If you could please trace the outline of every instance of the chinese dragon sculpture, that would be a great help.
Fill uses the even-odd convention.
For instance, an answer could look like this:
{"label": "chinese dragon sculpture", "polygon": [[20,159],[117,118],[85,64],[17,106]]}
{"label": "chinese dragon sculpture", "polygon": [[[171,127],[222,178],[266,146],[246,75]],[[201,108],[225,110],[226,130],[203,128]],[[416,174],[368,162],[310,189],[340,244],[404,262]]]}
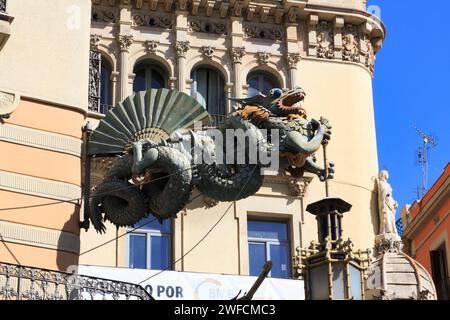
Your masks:
{"label": "chinese dragon sculpture", "polygon": [[[211,117],[198,102],[186,94],[166,89],[150,89],[130,96],[107,113],[93,134],[88,147],[88,154],[93,157],[115,157],[112,165],[101,183],[95,188],[90,201],[90,219],[97,232],[105,232],[104,220],[108,220],[117,226],[132,226],[150,213],[161,221],[172,218],[189,203],[192,191],[196,188],[207,197],[216,201],[235,201],[246,198],[256,193],[264,183],[261,168],[270,166],[257,158],[254,163],[228,163],[230,151],[211,137],[209,130],[192,130],[193,123],[200,122],[207,126]],[[280,168],[297,177],[301,177],[305,171],[317,174],[322,181],[333,176],[335,167],[331,162],[327,170],[316,165],[314,155],[324,141],[331,138],[331,126],[325,118],[308,120],[302,102],[307,94],[300,88],[285,91],[274,88],[267,96],[262,94],[246,99],[232,99],[241,106],[225,118],[225,123],[216,130],[225,134],[228,129],[241,130],[248,140],[242,150],[232,149],[234,153],[243,152],[247,160],[249,156],[247,146],[252,145],[257,146],[258,150],[269,155],[277,154]],[[277,131],[279,139],[275,142],[272,135],[264,133],[266,128],[269,132]]]}

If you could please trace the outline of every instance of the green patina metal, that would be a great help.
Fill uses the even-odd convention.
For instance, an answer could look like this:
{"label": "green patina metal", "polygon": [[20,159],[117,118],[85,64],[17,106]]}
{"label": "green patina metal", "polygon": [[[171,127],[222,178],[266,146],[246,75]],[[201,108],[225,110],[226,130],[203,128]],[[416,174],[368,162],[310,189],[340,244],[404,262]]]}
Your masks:
{"label": "green patina metal", "polygon": [[[246,198],[256,193],[262,185],[263,179],[260,169],[270,165],[257,158],[255,163],[226,162],[231,153],[243,152],[245,160],[250,157],[250,146],[257,146],[258,150],[269,155],[278,155],[280,168],[297,177],[301,177],[305,171],[317,174],[322,181],[333,177],[335,165],[331,164],[327,170],[316,165],[313,155],[331,135],[331,127],[326,118],[307,120],[306,111],[300,106],[306,95],[300,87],[289,91],[274,89],[268,96],[260,95],[247,99],[233,99],[242,106],[227,117],[225,123],[217,131],[225,137],[228,129],[239,130],[244,133],[247,141],[243,148],[230,150],[211,137],[211,133],[206,130],[195,131],[191,128],[197,120],[208,126],[211,117],[196,100],[175,90],[161,89],[152,89],[134,94],[120,103],[107,114],[93,134],[88,149],[88,155],[116,157],[102,183],[96,187],[90,201],[90,219],[98,232],[105,232],[104,219],[118,226],[131,226],[150,213],[161,220],[172,218],[188,204],[193,189],[196,188],[206,196],[217,201],[233,201]],[[280,140],[275,142],[275,135],[263,135],[264,129],[277,131]]]}

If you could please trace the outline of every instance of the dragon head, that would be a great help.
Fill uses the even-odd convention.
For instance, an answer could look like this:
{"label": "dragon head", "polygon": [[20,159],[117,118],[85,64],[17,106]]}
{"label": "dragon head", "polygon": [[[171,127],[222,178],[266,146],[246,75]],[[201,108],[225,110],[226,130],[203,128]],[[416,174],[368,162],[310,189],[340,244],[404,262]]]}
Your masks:
{"label": "dragon head", "polygon": [[274,88],[266,95],[261,94],[245,99],[230,99],[239,103],[244,107],[249,106],[255,106],[262,107],[269,111],[274,115],[278,117],[285,117],[294,114],[306,117],[306,110],[302,107],[302,103],[307,95],[301,87],[297,87],[291,90],[283,90],[278,88]]}

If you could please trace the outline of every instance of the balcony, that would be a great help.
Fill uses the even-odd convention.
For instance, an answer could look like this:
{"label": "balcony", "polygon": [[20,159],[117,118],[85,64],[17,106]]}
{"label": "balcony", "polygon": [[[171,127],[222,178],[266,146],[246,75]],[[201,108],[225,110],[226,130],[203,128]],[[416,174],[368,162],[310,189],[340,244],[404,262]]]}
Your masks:
{"label": "balcony", "polygon": [[11,29],[10,27],[12,22],[14,18],[11,16],[7,14],[7,1],[5,0],[0,0],[0,50],[2,49],[6,42],[9,38],[11,34]]}
{"label": "balcony", "polygon": [[0,300],[153,300],[153,298],[139,285],[118,281],[61,272],[9,264],[5,263],[0,263]]}

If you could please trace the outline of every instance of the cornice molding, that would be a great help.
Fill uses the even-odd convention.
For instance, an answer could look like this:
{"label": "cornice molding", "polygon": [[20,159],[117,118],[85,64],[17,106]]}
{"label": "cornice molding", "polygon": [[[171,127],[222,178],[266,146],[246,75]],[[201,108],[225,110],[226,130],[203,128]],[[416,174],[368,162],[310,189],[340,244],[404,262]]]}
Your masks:
{"label": "cornice molding", "polygon": [[35,129],[28,128],[10,124],[5,124],[0,126],[0,141],[2,141],[24,145],[46,150],[69,154],[79,157],[81,156],[82,144],[81,140],[59,134],[47,132]]}
{"label": "cornice molding", "polygon": [[76,254],[79,254],[80,250],[80,240],[79,236],[66,232],[47,229],[39,227],[31,226],[15,223],[0,220],[0,240],[7,242],[31,246],[68,252]]}
{"label": "cornice molding", "polygon": [[5,190],[30,195],[48,198],[57,200],[70,201],[75,204],[79,204],[81,196],[81,187],[72,184],[33,177],[15,173],[0,170],[0,190]]}
{"label": "cornice molding", "polygon": [[[450,176],[446,180],[438,190],[423,207],[419,209],[419,213],[410,221],[408,225],[404,231],[403,236],[411,240],[419,230],[419,226],[422,226],[429,221],[430,221],[433,216],[432,213],[434,213],[437,206],[444,201],[450,196]],[[411,206],[410,210],[413,208]],[[421,205],[420,204],[415,205]]]}

